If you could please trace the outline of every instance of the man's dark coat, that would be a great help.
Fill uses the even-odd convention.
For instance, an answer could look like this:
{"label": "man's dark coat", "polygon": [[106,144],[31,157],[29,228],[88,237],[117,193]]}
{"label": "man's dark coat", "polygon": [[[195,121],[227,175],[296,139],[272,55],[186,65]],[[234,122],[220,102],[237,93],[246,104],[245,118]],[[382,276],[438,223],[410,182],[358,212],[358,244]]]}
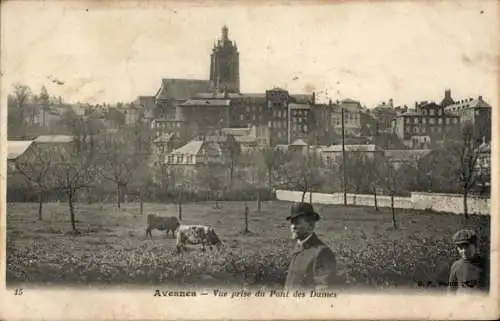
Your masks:
{"label": "man's dark coat", "polygon": [[300,247],[298,246],[295,250],[289,266],[288,272],[285,284],[285,289],[314,288],[328,288],[333,286],[337,282],[336,260],[335,256],[331,249],[328,247],[313,233],[309,239]]}

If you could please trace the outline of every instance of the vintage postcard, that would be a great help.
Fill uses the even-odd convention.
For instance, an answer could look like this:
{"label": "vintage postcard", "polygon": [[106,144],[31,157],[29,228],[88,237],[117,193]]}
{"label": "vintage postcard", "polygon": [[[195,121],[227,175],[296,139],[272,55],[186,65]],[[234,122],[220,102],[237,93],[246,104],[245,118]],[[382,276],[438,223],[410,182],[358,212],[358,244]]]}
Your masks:
{"label": "vintage postcard", "polygon": [[238,319],[245,320],[414,319],[497,319],[499,315],[498,256],[499,223],[498,180],[500,1],[321,1],[315,2],[69,1],[3,1],[1,7],[1,244],[1,320],[107,320],[114,319],[175,320]]}

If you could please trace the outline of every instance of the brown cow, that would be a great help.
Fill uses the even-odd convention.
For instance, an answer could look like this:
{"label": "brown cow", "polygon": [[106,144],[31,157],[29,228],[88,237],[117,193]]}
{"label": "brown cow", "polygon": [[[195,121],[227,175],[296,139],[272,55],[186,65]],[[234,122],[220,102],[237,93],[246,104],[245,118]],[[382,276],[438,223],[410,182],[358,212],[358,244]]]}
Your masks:
{"label": "brown cow", "polygon": [[151,214],[147,216],[147,221],[146,236],[152,238],[151,230],[156,229],[162,231],[166,231],[167,236],[171,230],[173,238],[175,236],[175,232],[180,225],[179,220],[175,217],[166,217],[158,216]]}

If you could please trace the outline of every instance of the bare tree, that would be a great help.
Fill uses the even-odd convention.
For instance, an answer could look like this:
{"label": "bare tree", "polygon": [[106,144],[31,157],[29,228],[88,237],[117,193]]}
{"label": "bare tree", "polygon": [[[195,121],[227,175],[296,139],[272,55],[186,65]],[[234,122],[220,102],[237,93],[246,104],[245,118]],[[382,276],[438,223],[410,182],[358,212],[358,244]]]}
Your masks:
{"label": "bare tree", "polygon": [[24,156],[17,159],[15,163],[16,170],[21,174],[22,174],[29,186],[35,189],[38,195],[38,218],[41,222],[44,219],[42,214],[43,210],[44,194],[49,191],[54,187],[54,182],[52,178],[51,171],[53,165],[53,156],[54,150],[47,146],[32,146],[30,151]]}
{"label": "bare tree", "polygon": [[67,195],[71,225],[73,232],[77,233],[74,204],[77,196],[77,192],[83,189],[90,188],[99,176],[98,165],[97,161],[99,153],[96,138],[90,124],[84,120],[80,119],[75,119],[73,131],[73,141],[70,147],[61,148],[53,154],[53,166],[51,172],[58,190],[62,191]]}
{"label": "bare tree", "polygon": [[224,169],[217,165],[209,165],[202,167],[198,168],[196,177],[198,184],[208,191],[209,198],[214,199],[215,203],[215,208],[220,208],[219,199],[219,195],[224,184]]}
{"label": "bare tree", "polygon": [[478,156],[478,154],[474,145],[474,131],[472,125],[468,124],[463,127],[462,132],[461,143],[458,147],[460,162],[460,180],[462,185],[463,199],[463,203],[465,219],[468,219],[468,206],[467,201],[470,190],[475,184],[479,176],[476,167]]}
{"label": "bare tree", "polygon": [[391,198],[391,206],[392,220],[393,226],[396,230],[398,228],[395,209],[394,204],[394,197],[401,189],[401,187],[404,183],[404,178],[405,174],[401,171],[398,171],[390,161],[389,159],[384,159],[386,161],[380,162],[381,166],[380,170],[381,178],[379,182],[383,187],[389,194]]}
{"label": "bare tree", "polygon": [[26,113],[26,106],[31,99],[32,95],[31,89],[27,86],[23,84],[17,83],[13,85],[13,91],[11,95],[9,95],[8,106],[8,136],[13,137],[21,136],[24,134]]}
{"label": "bare tree", "polygon": [[316,153],[307,151],[306,153],[294,152],[289,154],[288,162],[286,164],[283,173],[287,183],[292,189],[299,188],[302,192],[302,202],[304,202],[307,192],[310,192],[310,200],[311,202],[313,189],[321,186],[324,182],[324,174],[321,170],[322,163]]}
{"label": "bare tree", "polygon": [[368,186],[368,190],[373,194],[374,198],[374,206],[376,211],[379,211],[377,199],[377,193],[378,189],[382,186],[385,174],[384,169],[384,164],[386,160],[382,155],[376,155],[372,158],[368,158],[365,163],[366,167],[364,168]]}
{"label": "bare tree", "polygon": [[263,158],[263,162],[265,167],[267,171],[268,181],[268,187],[272,189],[274,181],[272,177],[275,177],[279,169],[282,167],[286,160],[286,154],[278,149],[269,146],[261,149],[261,154]]}
{"label": "bare tree", "polygon": [[101,144],[103,144],[102,167],[101,174],[103,178],[110,181],[115,185],[116,199],[116,204],[119,209],[121,206],[121,202],[122,194],[130,181],[133,172],[139,164],[138,160],[135,154],[135,146],[131,141],[132,136],[125,132],[114,134],[107,134],[103,135]]}

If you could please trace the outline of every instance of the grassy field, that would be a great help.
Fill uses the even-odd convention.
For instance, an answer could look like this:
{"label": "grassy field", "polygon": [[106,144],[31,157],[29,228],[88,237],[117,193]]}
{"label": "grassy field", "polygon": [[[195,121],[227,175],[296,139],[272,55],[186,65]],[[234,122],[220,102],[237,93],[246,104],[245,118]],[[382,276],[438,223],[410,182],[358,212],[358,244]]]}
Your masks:
{"label": "grassy field", "polygon": [[[290,203],[273,201],[263,203],[261,213],[256,212],[256,203],[249,203],[249,234],[243,233],[245,204],[241,202],[225,202],[222,209],[213,209],[213,203],[183,204],[183,224],[209,224],[215,227],[218,234],[227,246],[224,250],[202,253],[196,247],[181,255],[175,255],[175,240],[156,230],[153,231],[153,240],[148,240],[145,234],[146,214],[177,215],[177,207],[173,204],[144,204],[144,215],[139,215],[138,204],[126,204],[119,212],[110,205],[77,204],[77,224],[81,235],[71,234],[67,204],[45,204],[43,222],[37,221],[37,205],[26,203],[7,204],[7,285],[30,284],[58,285],[73,284],[142,284],[249,286],[278,286],[284,282],[290,252],[294,244],[290,239],[289,228],[285,219],[289,211]],[[451,236],[458,229],[468,225],[480,233],[484,251],[489,251],[489,216],[472,216],[465,224],[463,216],[403,210],[397,210],[398,230],[392,227],[390,208],[376,211],[372,208],[315,205],[323,219],[318,223],[317,233],[336,253],[341,273],[345,278],[347,287],[368,287],[382,289],[389,287],[415,287],[419,281],[434,284],[447,280],[449,265],[457,256],[451,244]]]}

